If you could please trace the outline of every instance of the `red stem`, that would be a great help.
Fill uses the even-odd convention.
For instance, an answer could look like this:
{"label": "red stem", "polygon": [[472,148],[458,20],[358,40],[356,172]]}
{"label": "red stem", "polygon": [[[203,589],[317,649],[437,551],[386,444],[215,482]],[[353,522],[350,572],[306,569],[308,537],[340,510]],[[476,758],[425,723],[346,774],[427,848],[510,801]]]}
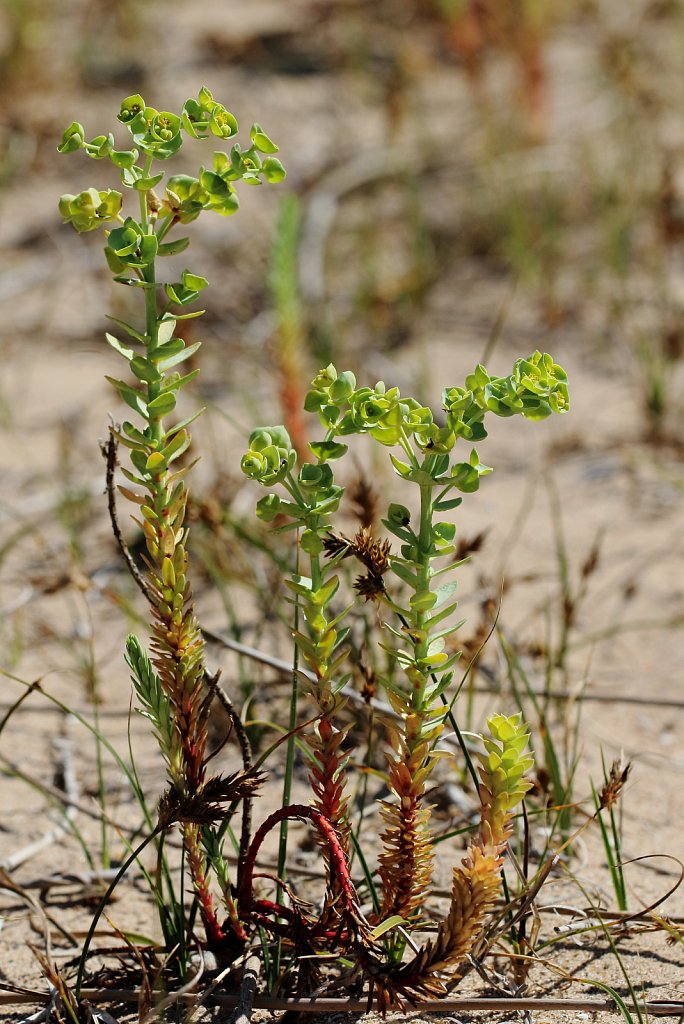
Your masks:
{"label": "red stem", "polygon": [[[325,840],[329,850],[331,870],[339,882],[345,910],[354,917],[358,917],[356,894],[349,873],[346,857],[338,836],[333,825],[320,811],[308,806],[295,804],[278,809],[265,820],[256,832],[246,857],[240,890],[240,911],[244,918],[256,908],[253,891],[253,883],[256,860],[259,850],[267,834],[285,819],[297,818],[311,821]],[[270,910],[285,917],[292,916],[291,908],[284,908],[277,904],[268,904]],[[263,909],[265,901],[258,901]]]}

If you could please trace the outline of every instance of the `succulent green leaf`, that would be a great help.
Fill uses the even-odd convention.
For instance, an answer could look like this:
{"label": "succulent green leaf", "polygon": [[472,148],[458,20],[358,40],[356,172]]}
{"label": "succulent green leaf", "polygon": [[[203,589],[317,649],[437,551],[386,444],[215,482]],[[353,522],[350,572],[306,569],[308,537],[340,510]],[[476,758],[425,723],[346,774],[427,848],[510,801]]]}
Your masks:
{"label": "succulent green leaf", "polygon": [[176,459],[187,450],[191,442],[190,434],[186,430],[180,429],[169,443],[163,448],[161,452],[167,465]]}
{"label": "succulent green leaf", "polygon": [[441,522],[433,524],[433,534],[436,544],[444,544],[451,543],[455,536],[456,528],[454,523],[446,522]]}
{"label": "succulent green leaf", "polygon": [[107,376],[106,378],[116,389],[123,400],[132,408],[147,419],[147,405],[141,393],[123,381]]}
{"label": "succulent green leaf", "polygon": [[443,500],[436,502],[433,506],[435,512],[444,512],[452,510],[460,506],[463,500],[460,496],[456,498]]}
{"label": "succulent green leaf", "polygon": [[130,362],[130,367],[133,374],[140,380],[149,383],[156,383],[161,379],[161,375],[155,365],[147,360],[138,355],[134,355]]}
{"label": "succulent green leaf", "polygon": [[133,183],[133,188],[139,191],[148,191],[161,181],[164,175],[163,172],[162,172],[150,177],[138,177]]}
{"label": "succulent green leaf", "polygon": [[193,274],[186,270],[184,270],[181,275],[182,283],[185,288],[189,290],[194,290],[197,292],[204,290],[208,285],[207,279],[199,275]]}
{"label": "succulent green leaf", "polygon": [[391,559],[391,567],[394,574],[411,588],[415,588],[418,578],[417,573],[406,564],[398,559]]}
{"label": "succulent green leaf", "polygon": [[155,358],[159,359],[160,354],[164,354],[163,358],[159,360],[158,365],[161,370],[165,371],[180,364],[185,361],[201,348],[201,342],[196,342],[189,346],[185,346],[184,342],[180,339],[173,339],[181,342],[181,346],[176,352],[169,352],[169,356],[165,355],[166,351],[174,346],[170,343],[155,353]]}
{"label": "succulent green leaf", "polygon": [[189,238],[184,237],[168,242],[163,242],[158,245],[158,256],[171,256],[176,255],[184,251],[189,246]]}
{"label": "succulent green leaf", "polygon": [[457,582],[452,580],[441,585],[435,590],[436,599],[433,607],[436,609],[452,598],[457,589]]}
{"label": "succulent green leaf", "polygon": [[411,595],[409,603],[410,607],[414,611],[426,611],[434,607],[437,596],[435,592],[427,591],[419,591]]}
{"label": "succulent green leaf", "polygon": [[146,336],[138,331],[125,321],[110,315],[106,314],[106,318],[119,326],[132,338],[136,341],[142,344],[146,344]]}
{"label": "succulent green leaf", "polygon": [[281,509],[281,499],[277,494],[269,493],[258,500],[256,507],[256,514],[258,518],[265,522],[271,523],[280,513]]}
{"label": "succulent green leaf", "polygon": [[131,169],[139,156],[137,149],[119,151],[113,150],[108,154],[111,162],[120,169]]}
{"label": "succulent green leaf", "polygon": [[315,457],[321,461],[332,461],[341,458],[349,450],[347,445],[332,441],[322,441],[318,442],[309,442],[309,447]]}
{"label": "succulent green leaf", "polygon": [[267,182],[271,184],[278,184],[286,178],[287,173],[280,160],[272,157],[267,157],[262,164],[262,173]]}
{"label": "succulent green leaf", "polygon": [[174,423],[173,427],[169,428],[166,433],[166,438],[168,439],[180,430],[188,426],[192,423],[205,411],[205,407],[202,407],[193,413],[193,414],[179,422]]}
{"label": "succulent green leaf", "polygon": [[176,405],[176,396],[170,391],[165,391],[150,402],[147,407],[148,413],[156,418],[160,418],[173,411]]}
{"label": "succulent green leaf", "polygon": [[200,372],[199,367],[182,376],[177,373],[173,373],[166,378],[162,385],[162,390],[175,392],[179,390],[186,384],[195,378]]}
{"label": "succulent green leaf", "polygon": [[398,475],[406,479],[411,479],[413,475],[413,468],[390,453],[390,459],[394,468]]}
{"label": "succulent green leaf", "polygon": [[128,437],[139,444],[143,444],[144,445],[149,443],[149,439],[129,421],[124,421],[122,425],[122,429]]}
{"label": "succulent green leaf", "polygon": [[158,245],[157,237],[153,234],[144,234],[141,238],[139,248],[140,257],[143,263],[150,264],[157,255]]}
{"label": "succulent green leaf", "polygon": [[105,337],[110,346],[128,361],[132,359],[134,355],[134,350],[125,346],[114,336],[106,332]]}

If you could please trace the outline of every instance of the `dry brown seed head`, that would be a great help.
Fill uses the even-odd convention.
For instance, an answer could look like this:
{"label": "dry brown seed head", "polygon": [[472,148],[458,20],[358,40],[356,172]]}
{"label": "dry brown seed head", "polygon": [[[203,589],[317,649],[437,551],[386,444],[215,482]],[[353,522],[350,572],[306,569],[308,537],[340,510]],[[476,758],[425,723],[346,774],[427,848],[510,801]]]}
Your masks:
{"label": "dry brown seed head", "polygon": [[631,770],[631,762],[623,762],[621,757],[612,762],[609,774],[599,794],[599,809],[609,809],[613,807],[619,798]]}

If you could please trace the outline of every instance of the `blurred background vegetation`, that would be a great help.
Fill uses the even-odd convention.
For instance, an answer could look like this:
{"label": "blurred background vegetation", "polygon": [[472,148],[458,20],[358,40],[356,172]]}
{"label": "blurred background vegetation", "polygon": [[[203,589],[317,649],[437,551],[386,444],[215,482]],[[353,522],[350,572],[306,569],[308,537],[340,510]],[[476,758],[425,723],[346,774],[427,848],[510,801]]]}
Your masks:
{"label": "blurred background vegetation", "polygon": [[[56,484],[69,559],[58,558],[57,578],[99,564],[106,523],[90,542],[88,530],[99,515],[100,468],[93,444],[115,402],[101,376],[111,371],[102,338],[105,310],[123,315],[125,298],[111,289],[96,237],[75,235],[60,224],[55,202],[61,192],[116,185],[103,165],[55,153],[64,126],[82,120],[89,136],[112,129],[122,96],[140,91],[149,104],[176,109],[204,83],[236,114],[244,130],[256,118],[279,143],[289,179],[276,189],[242,190],[240,215],[198,224],[193,268],[211,281],[200,331],[204,347],[196,399],[210,409],[197,428],[203,459],[196,486],[194,543],[227,608],[234,600],[225,581],[258,578],[259,605],[273,601],[273,564],[258,569],[240,537],[262,543],[246,521],[255,497],[236,476],[237,454],[254,423],[283,420],[301,449],[307,434],[298,412],[309,379],[330,359],[366,380],[383,377],[436,404],[447,372],[457,380],[481,358],[503,373],[513,357],[543,347],[571,366],[581,413],[561,442],[567,448],[595,449],[631,441],[679,463],[682,449],[682,356],[684,352],[684,2],[677,0],[346,0],[210,0],[189,4],[148,0],[1,0],[0,9],[0,309],[3,321],[0,415],[18,465],[9,460],[10,492]],[[520,450],[509,464],[526,466]],[[18,497],[8,515],[14,525]]]}
{"label": "blurred background vegetation", "polygon": [[[290,175],[287,190],[300,198],[299,209],[282,214],[275,257],[290,266],[291,274],[263,272],[278,214],[276,197],[245,197],[247,228],[215,224],[206,239],[206,262],[220,261],[224,281],[211,298],[213,323],[232,326],[242,348],[270,341],[285,401],[303,365],[305,377],[332,353],[390,355],[405,346],[465,329],[482,352],[498,317],[513,330],[524,305],[528,338],[574,328],[629,374],[635,389],[635,412],[650,437],[678,441],[681,406],[675,380],[684,347],[681,270],[684,73],[684,6],[680,0],[557,0],[315,0],[183,3],[122,0],[3,0],[0,10],[0,183],[3,295],[21,308],[13,329],[31,334],[46,323],[50,286],[60,293],[53,256],[68,260],[74,246],[58,226],[51,200],[63,181],[75,185],[101,168],[57,159],[54,147],[64,125],[75,118],[100,131],[124,94],[140,91],[150,103],[180,103],[204,81],[242,120],[258,116],[279,140]],[[77,322],[62,309],[50,325],[73,340],[91,332],[85,284]]]}

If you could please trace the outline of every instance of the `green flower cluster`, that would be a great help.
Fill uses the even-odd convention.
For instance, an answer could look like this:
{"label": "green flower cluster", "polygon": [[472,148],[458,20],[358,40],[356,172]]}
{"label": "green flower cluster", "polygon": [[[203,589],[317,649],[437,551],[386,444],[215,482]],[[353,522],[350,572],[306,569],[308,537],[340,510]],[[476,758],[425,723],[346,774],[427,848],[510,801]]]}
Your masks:
{"label": "green flower cluster", "polygon": [[70,222],[79,233],[90,231],[100,227],[105,223],[118,220],[122,204],[122,195],[114,190],[99,191],[94,188],[88,188],[77,195],[65,194],[59,199],[59,210],[66,223]]}
{"label": "green flower cluster", "polygon": [[414,398],[402,398],[397,387],[387,389],[383,381],[372,387],[364,386],[357,389],[355,375],[349,370],[338,375],[336,368],[331,364],[317,375],[305,400],[305,410],[317,413],[322,424],[329,430],[340,436],[362,433],[369,433],[382,444],[390,447],[401,443],[402,438],[412,434],[417,439],[424,437],[433,425],[431,409],[420,405]]}
{"label": "green flower cluster", "polygon": [[490,411],[503,418],[518,414],[532,420],[544,419],[553,413],[564,413],[570,407],[566,373],[548,354],[535,351],[531,356],[517,360],[510,375],[503,377],[492,377],[482,365],[466,377],[465,386],[444,389],[443,400],[449,428],[456,436],[476,441],[485,437],[487,433],[482,422],[486,412]]}
{"label": "green flower cluster", "polygon": [[397,387],[387,389],[382,381],[371,387],[356,388],[355,377],[349,370],[339,375],[332,364],[320,372],[314,380],[305,401],[307,411],[316,412],[324,427],[337,435],[367,433],[386,446],[406,445],[409,439],[425,454],[450,453],[458,438],[477,442],[488,436],[483,421],[488,411],[504,417],[519,414],[530,419],[543,419],[553,412],[562,413],[569,407],[567,377],[563,369],[547,354],[536,351],[529,358],[516,360],[511,375],[493,378],[481,364],[466,378],[465,387],[450,387],[443,391],[443,406],[447,424],[441,425],[435,421],[431,410],[410,397],[402,398]]}
{"label": "green flower cluster", "polygon": [[[226,141],[238,133],[238,124],[233,114],[215,100],[208,89],[202,87],[197,99],[187,99],[180,114],[147,106],[142,96],[136,93],[123,100],[117,119],[130,131],[133,143],[132,149],[116,150],[112,133],[98,136],[87,142],[82,123],[74,122],[65,130],[58,152],[67,153],[83,150],[93,159],[109,159],[119,170],[123,186],[146,194],[162,181],[163,172],[151,173],[152,160],[167,160],[181,149],[184,134],[193,139],[213,137]],[[200,168],[197,176],[182,174],[169,177],[165,197],[156,213],[162,218],[167,217],[175,223],[185,223],[194,220],[204,209],[224,215],[233,214],[240,205],[233,185],[238,179],[253,185],[283,181],[286,171],[274,155],[279,148],[264,132],[257,122],[250,129],[250,146],[243,150],[239,143],[234,143],[229,153],[214,152],[212,169]],[[103,221],[116,220],[123,200],[117,192],[99,193],[92,189],[77,196],[63,196],[60,205],[60,213],[79,231],[89,231],[99,226]],[[95,203],[96,195],[107,197]]]}
{"label": "green flower cluster", "polygon": [[[480,440],[488,436],[483,421],[488,411],[503,417],[518,414],[530,419],[542,419],[554,412],[563,414],[569,406],[566,372],[548,355],[535,351],[529,358],[516,360],[511,375],[493,378],[481,364],[466,378],[465,387],[450,387],[443,391],[443,408],[446,424],[436,423],[431,409],[411,397],[402,397],[397,387],[387,388],[383,382],[358,388],[352,371],[339,372],[331,363],[317,374],[305,399],[305,410],[316,413],[326,432],[324,439],[308,443],[317,464],[304,464],[300,469],[294,505],[271,494],[259,503],[258,515],[269,522],[281,511],[302,519],[295,511],[298,503],[314,511],[309,499],[315,493],[322,502],[321,511],[330,512],[341,493],[335,486],[329,463],[344,456],[348,447],[337,438],[366,433],[385,446],[402,448],[406,461],[391,453],[392,466],[400,476],[422,486],[435,485],[470,493],[478,489],[480,477],[492,471],[480,461],[474,448],[466,461],[453,461],[450,454],[458,439]],[[267,486],[284,481],[294,466],[294,457],[284,427],[269,427],[251,433],[249,450],[242,459],[243,473]],[[454,508],[461,500],[440,498],[436,506],[437,512]],[[399,524],[392,524],[392,533],[402,529]]]}

